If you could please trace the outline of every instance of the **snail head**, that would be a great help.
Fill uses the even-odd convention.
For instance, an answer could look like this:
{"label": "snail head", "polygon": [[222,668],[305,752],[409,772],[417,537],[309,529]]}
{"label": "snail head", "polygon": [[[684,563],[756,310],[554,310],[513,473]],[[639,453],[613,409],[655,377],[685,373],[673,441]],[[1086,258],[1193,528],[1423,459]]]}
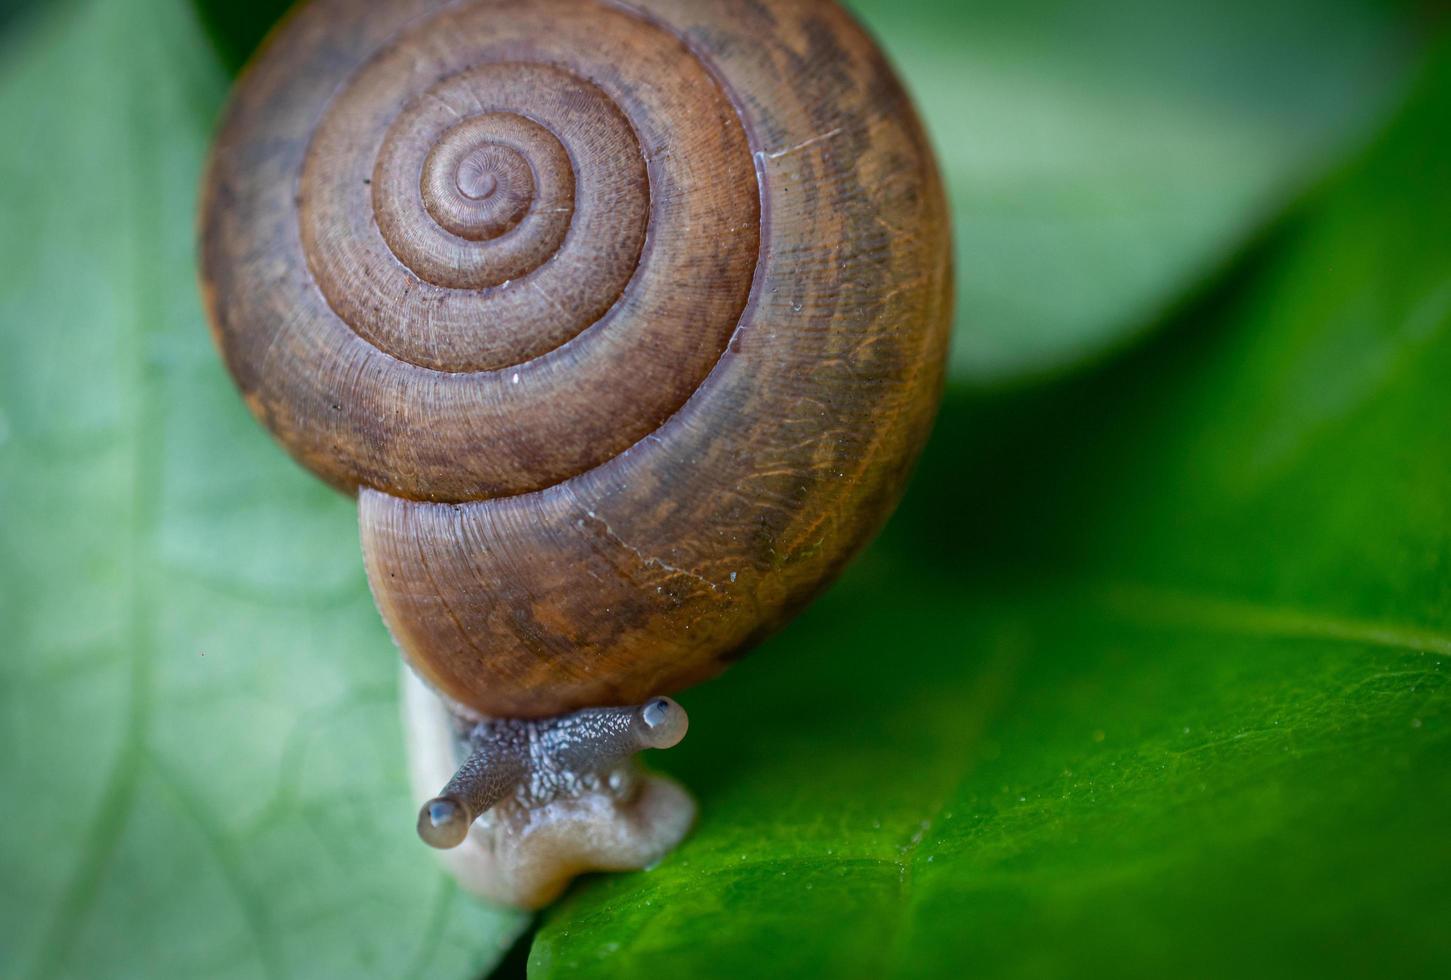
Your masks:
{"label": "snail head", "polygon": [[619,793],[630,785],[621,770],[641,750],[671,748],[682,740],[688,728],[688,715],[678,703],[667,697],[655,697],[638,706],[585,709],[561,716],[538,720],[499,720],[478,723],[468,734],[469,756],[441,792],[421,806],[417,823],[419,836],[431,846],[445,850],[463,844],[474,821],[492,808],[509,800],[537,809],[559,798],[605,789]]}

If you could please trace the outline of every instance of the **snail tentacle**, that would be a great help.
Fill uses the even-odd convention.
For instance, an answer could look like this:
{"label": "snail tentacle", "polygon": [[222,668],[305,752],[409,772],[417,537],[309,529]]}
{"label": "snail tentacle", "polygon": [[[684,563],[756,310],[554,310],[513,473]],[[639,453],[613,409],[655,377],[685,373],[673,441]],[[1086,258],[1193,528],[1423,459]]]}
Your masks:
{"label": "snail tentacle", "polygon": [[686,712],[669,699],[655,698],[635,708],[586,709],[556,719],[475,721],[461,728],[451,710],[410,671],[403,671],[404,715],[414,791],[422,799],[447,780],[443,793],[424,804],[419,814],[419,832],[465,889],[491,900],[528,907],[541,907],[560,893],[574,875],[587,871],[636,869],[654,864],[679,843],[695,820],[696,807],[690,796],[673,780],[641,769],[633,757],[640,749],[673,745],[685,734]]}
{"label": "snail tentacle", "polygon": [[531,808],[543,806],[562,796],[576,796],[606,788],[625,798],[628,776],[620,769],[645,748],[670,748],[684,738],[689,720],[683,708],[670,698],[658,696],[637,707],[592,708],[545,720],[491,720],[478,723],[466,737],[471,753],[440,793],[422,806],[418,818],[418,833],[427,844],[444,850],[462,844],[473,821],[510,795]]}
{"label": "snail tentacle", "polygon": [[527,767],[527,756],[520,752],[516,740],[499,737],[482,740],[438,796],[426,802],[420,810],[417,827],[420,837],[431,846],[441,849],[455,847],[462,843],[474,821],[510,793],[519,783]]}

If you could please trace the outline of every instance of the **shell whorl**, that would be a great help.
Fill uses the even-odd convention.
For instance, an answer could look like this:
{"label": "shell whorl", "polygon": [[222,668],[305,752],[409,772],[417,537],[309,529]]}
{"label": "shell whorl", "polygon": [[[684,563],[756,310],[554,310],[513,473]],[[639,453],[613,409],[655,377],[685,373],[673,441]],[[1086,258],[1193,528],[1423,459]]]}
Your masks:
{"label": "shell whorl", "polygon": [[[370,487],[410,499],[464,501],[540,490],[599,465],[654,431],[690,397],[720,359],[747,303],[759,248],[759,191],[747,136],[726,92],[678,36],[634,13],[590,0],[542,0],[525,4],[314,4],[296,19],[315,20],[319,5],[339,8],[332,25],[363,13],[368,40],[315,38],[328,62],[309,62],[315,88],[296,82],[279,94],[270,137],[302,151],[300,172],[254,188],[255,220],[291,225],[303,265],[278,269],[269,298],[280,307],[265,365],[230,357],[245,390],[256,389],[266,420],[305,463],[338,486]],[[254,73],[298,42],[297,31],[282,31]]]}
{"label": "shell whorl", "polygon": [[933,160],[910,103],[871,40],[830,0],[394,0],[312,0],[275,33],[239,84],[214,148],[201,219],[203,283],[220,347],[251,408],[302,463],[359,499],[365,558],[377,602],[406,657],[437,691],[485,713],[526,716],[642,700],[709,676],[815,594],[875,530],[896,499],[930,425],[942,377],[951,294],[945,203]]}

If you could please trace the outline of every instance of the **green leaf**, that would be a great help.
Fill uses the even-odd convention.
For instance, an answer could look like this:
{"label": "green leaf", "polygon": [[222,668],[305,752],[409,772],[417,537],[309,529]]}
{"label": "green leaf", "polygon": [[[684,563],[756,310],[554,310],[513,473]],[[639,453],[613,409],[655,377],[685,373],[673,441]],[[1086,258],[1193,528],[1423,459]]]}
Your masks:
{"label": "green leaf", "polygon": [[1224,266],[1248,240],[1399,101],[1416,51],[1408,8],[1366,0],[1119,0],[1087,4],[1071,0],[855,0],[851,4],[879,37],[918,100],[944,164],[952,204],[958,263],[958,307],[952,366],[955,380],[983,386],[1051,372],[1082,362],[1141,333],[1207,275]]}
{"label": "green leaf", "polygon": [[696,789],[704,816],[694,836],[653,871],[587,882],[547,915],[530,957],[533,975],[688,976],[1431,976],[1451,971],[1451,833],[1451,494],[1451,194],[1451,47],[1446,46],[1412,109],[1364,163],[1323,192],[1256,253],[1236,280],[1132,357],[1044,390],[949,401],[914,490],[886,537],[840,586],[771,644],[718,680],[681,696],[693,716],[690,737],[654,761]]}
{"label": "green leaf", "polygon": [[413,838],[395,697],[397,659],[367,596],[352,504],[290,464],[246,413],[208,339],[194,281],[193,232],[200,165],[226,81],[183,0],[58,5],[23,21],[24,35],[8,37],[0,77],[0,207],[7,233],[0,245],[0,503],[0,621],[6,629],[0,675],[0,976],[9,977],[334,977],[465,976],[486,970],[521,927],[522,918],[464,900]]}
{"label": "green leaf", "polygon": [[281,19],[292,5],[288,0],[250,0],[246,3],[237,3],[232,0],[193,0],[203,25],[227,68],[234,73],[240,69],[271,28]]}
{"label": "green leaf", "polygon": [[[1061,370],[1101,354],[1143,332],[1199,282],[1218,269],[1398,103],[1418,53],[1411,6],[1367,0],[1114,0],[1086,5],[1076,0],[851,0],[849,4],[876,35],[914,93],[941,156],[955,222],[958,294],[952,377],[972,386],[994,385]],[[195,0],[226,58],[239,65],[286,6],[285,0],[240,5],[223,0]]]}
{"label": "green leaf", "polygon": [[[1441,134],[1451,102],[1444,59],[1438,79],[1394,139],[1261,252],[1246,281],[1137,354],[1046,390],[951,400],[909,506],[849,579],[791,631],[716,683],[686,694],[693,735],[658,761],[694,785],[706,807],[697,836],[654,872],[588,882],[548,919],[533,952],[537,972],[895,973],[1446,972],[1448,756],[1444,676],[1451,647],[1447,494],[1448,149]],[[524,922],[460,897],[412,840],[394,692],[396,661],[361,576],[352,505],[292,466],[245,413],[206,338],[193,281],[192,231],[197,173],[227,79],[182,0],[34,5],[0,36],[0,209],[10,233],[0,245],[0,736],[0,976],[471,976],[489,968]],[[873,2],[863,10],[923,100],[956,195],[963,296],[956,378],[976,383],[1053,370],[1121,342],[1185,296],[1393,102],[1414,52],[1403,13],[1366,2],[907,5]],[[233,31],[205,4],[216,36]]]}

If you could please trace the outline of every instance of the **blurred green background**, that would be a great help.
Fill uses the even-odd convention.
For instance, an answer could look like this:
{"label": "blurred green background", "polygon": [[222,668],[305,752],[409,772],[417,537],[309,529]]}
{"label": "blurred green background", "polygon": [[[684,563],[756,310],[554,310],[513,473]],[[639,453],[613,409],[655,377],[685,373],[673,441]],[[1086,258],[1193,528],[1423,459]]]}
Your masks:
{"label": "blurred green background", "polygon": [[652,761],[696,790],[704,816],[689,842],[650,872],[588,879],[536,919],[480,906],[456,891],[413,838],[396,705],[397,661],[362,577],[353,506],[292,465],[245,412],[209,342],[194,284],[193,230],[200,165],[230,77],[284,5],[177,0],[72,0],[0,9],[0,721],[0,977],[297,977],[658,976],[1448,975],[1451,948],[1451,58],[1443,4],[1362,0],[1026,0],[1016,3],[862,0],[853,6],[881,40],[921,104],[951,187],[960,286],[951,380],[937,429],[905,503],[884,534],[831,593],[728,676],[685,693],[692,735]]}

